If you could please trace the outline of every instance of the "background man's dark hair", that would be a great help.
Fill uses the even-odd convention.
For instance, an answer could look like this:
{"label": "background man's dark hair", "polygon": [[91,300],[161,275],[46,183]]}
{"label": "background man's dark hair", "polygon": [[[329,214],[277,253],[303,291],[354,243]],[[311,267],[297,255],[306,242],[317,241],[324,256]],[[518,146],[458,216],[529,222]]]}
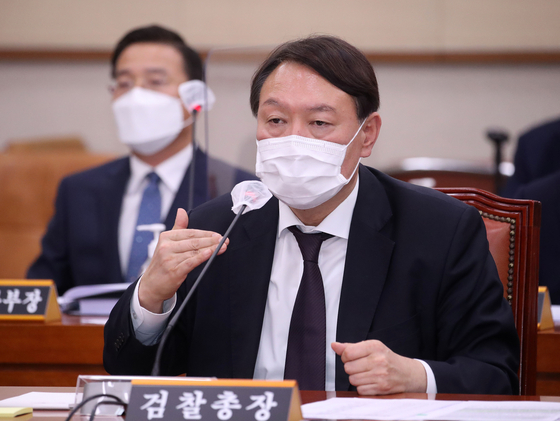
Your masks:
{"label": "background man's dark hair", "polygon": [[116,75],[116,63],[120,55],[128,46],[138,43],[158,43],[172,46],[182,55],[183,59],[185,72],[189,80],[194,80],[196,79],[203,80],[203,72],[202,61],[198,53],[189,47],[185,42],[181,36],[174,32],[156,25],[152,25],[135,29],[127,33],[117,44],[113,52],[111,60],[111,74],[114,79]]}
{"label": "background man's dark hair", "polygon": [[282,62],[295,62],[309,67],[332,84],[354,98],[356,102],[358,119],[363,120],[373,112],[377,111],[379,107],[379,95],[376,77],[372,67],[365,56],[356,48],[341,39],[331,36],[312,36],[310,37],[285,43],[276,48],[262,64],[253,76],[251,88],[250,103],[253,115],[257,117],[261,88],[268,77]]}

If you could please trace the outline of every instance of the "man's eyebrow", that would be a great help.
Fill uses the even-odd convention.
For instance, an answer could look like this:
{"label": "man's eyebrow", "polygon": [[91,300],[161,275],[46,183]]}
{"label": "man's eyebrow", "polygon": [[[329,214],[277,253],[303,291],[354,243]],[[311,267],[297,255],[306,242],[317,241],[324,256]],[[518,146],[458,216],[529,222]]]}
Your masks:
{"label": "man's eyebrow", "polygon": [[149,68],[145,70],[146,73],[153,74],[161,74],[166,75],[167,73],[167,71],[165,69],[161,68]]}
{"label": "man's eyebrow", "polygon": [[273,106],[281,106],[281,105],[277,100],[273,98],[270,98],[263,102],[262,106],[268,105]]}
{"label": "man's eyebrow", "polygon": [[336,109],[333,107],[329,105],[325,104],[321,104],[307,108],[307,111],[312,112],[336,112]]}
{"label": "man's eyebrow", "polygon": [[[335,113],[336,111],[337,110],[333,107],[329,105],[325,104],[319,104],[306,108],[307,113],[308,112],[330,112]],[[262,106],[269,105],[269,106],[273,106],[282,107],[282,104],[277,100],[273,98],[270,98],[263,102]]]}
{"label": "man's eyebrow", "polygon": [[131,74],[132,73],[128,70],[126,69],[116,70],[115,75],[116,77],[123,76],[127,76]]}
{"label": "man's eyebrow", "polygon": [[[150,74],[156,74],[167,75],[167,71],[165,69],[161,68],[149,68],[144,70],[144,72]],[[132,75],[132,72],[128,69],[121,69],[116,72],[116,77],[123,76],[127,76]]]}

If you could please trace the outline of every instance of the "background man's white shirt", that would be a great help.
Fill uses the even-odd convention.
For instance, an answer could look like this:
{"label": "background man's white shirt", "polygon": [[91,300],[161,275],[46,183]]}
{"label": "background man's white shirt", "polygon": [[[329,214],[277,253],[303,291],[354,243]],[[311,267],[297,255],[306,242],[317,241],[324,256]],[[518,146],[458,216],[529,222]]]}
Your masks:
{"label": "background man's white shirt", "polygon": [[194,147],[190,144],[154,168],[133,155],[130,156],[130,177],[123,198],[119,223],[119,235],[118,239],[121,268],[123,275],[126,275],[138,214],[144,190],[148,183],[146,176],[153,171],[160,177],[159,189],[161,196],[161,218],[163,222],[169,211],[192,159]]}

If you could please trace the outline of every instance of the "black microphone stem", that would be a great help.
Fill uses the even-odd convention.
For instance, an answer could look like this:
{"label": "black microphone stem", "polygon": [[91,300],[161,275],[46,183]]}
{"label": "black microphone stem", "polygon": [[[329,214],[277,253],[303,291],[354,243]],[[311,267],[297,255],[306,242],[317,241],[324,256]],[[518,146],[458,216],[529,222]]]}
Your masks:
{"label": "black microphone stem", "polygon": [[189,291],[186,297],[177,311],[168,324],[161,338],[157,351],[151,375],[154,376],[159,376],[161,358],[166,341],[175,324],[176,324],[186,305],[207,271],[235,225],[240,217],[248,205],[244,204],[233,220],[216,248],[209,259],[195,282]]}

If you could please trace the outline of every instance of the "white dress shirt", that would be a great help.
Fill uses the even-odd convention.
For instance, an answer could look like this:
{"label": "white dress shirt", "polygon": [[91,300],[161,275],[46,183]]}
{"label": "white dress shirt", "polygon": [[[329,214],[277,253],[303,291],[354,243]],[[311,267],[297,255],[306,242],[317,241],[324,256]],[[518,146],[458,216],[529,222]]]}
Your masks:
{"label": "white dress shirt", "polygon": [[323,242],[319,253],[318,264],[322,275],[325,293],[326,315],[326,391],[335,391],[335,354],[330,345],[336,340],[336,333],[338,313],[350,225],[358,191],[358,182],[355,187],[347,198],[316,227],[305,226],[285,203],[279,201],[279,222],[270,282],[259,347],[254,374],[254,378],[279,380],[283,379],[291,317],[297,294],[303,273],[303,261],[300,249],[294,236],[287,228],[294,225],[306,233],[324,232],[334,236]]}
{"label": "white dress shirt", "polygon": [[166,217],[192,159],[193,151],[193,145],[189,145],[154,168],[142,161],[134,155],[130,155],[130,177],[123,198],[119,223],[119,232],[118,237],[121,268],[124,276],[126,276],[134,232],[135,232],[139,209],[144,190],[148,183],[146,176],[153,171],[160,177],[159,189],[161,196],[161,216],[162,220]]}
{"label": "white dress shirt", "polygon": [[[322,243],[318,261],[324,284],[326,307],[326,391],[335,391],[335,367],[336,355],[330,344],[336,341],[337,320],[349,232],[353,211],[356,203],[359,182],[355,187],[348,197],[316,227],[305,226],[283,202],[279,201],[279,221],[272,270],[258,352],[254,373],[254,379],[283,380],[291,317],[303,271],[303,261],[300,249],[294,236],[287,228],[295,224],[305,233],[324,232],[334,236]],[[147,345],[156,343],[164,329],[168,318],[175,305],[176,296],[164,302],[164,314],[153,314],[139,305],[137,285],[131,304],[132,323],[138,340]],[[426,362],[419,360],[424,366],[427,376],[427,393],[437,393],[434,373]]]}

